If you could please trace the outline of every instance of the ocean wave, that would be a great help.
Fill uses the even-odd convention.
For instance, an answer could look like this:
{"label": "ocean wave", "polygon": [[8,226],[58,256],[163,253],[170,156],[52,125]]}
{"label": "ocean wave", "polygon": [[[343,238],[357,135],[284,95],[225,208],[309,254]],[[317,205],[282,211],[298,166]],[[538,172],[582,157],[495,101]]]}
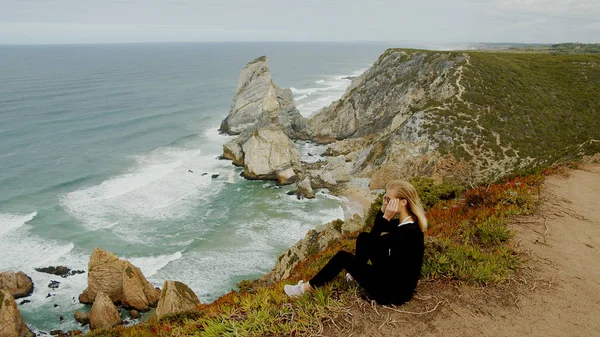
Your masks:
{"label": "ocean wave", "polygon": [[154,276],[157,272],[172,262],[182,258],[183,254],[179,251],[172,254],[162,255],[157,256],[139,257],[131,257],[133,258],[122,257],[122,258],[130,261],[136,267],[140,268],[145,277],[150,277]]}
{"label": "ocean wave", "polygon": [[28,222],[32,220],[37,216],[37,212],[33,212],[28,214],[0,214],[0,238],[10,232],[23,226]]}
{"label": "ocean wave", "polygon": [[70,243],[59,243],[53,240],[47,240],[31,235],[25,225],[35,218],[38,212],[21,215],[11,214],[0,214],[0,241],[3,245],[2,252],[0,256],[0,270],[30,270],[34,267],[43,266],[47,263],[58,260],[70,252],[74,249],[74,244]]}
{"label": "ocean wave", "polygon": [[[141,231],[138,224],[153,220],[163,220],[183,218],[191,212],[200,200],[205,200],[220,190],[220,185],[211,178],[210,174],[202,175],[203,172],[211,173],[220,165],[214,156],[205,154],[199,149],[189,149],[170,147],[160,147],[147,154],[132,156],[136,164],[127,172],[108,179],[97,185],[77,190],[61,195],[60,204],[68,213],[80,221],[87,229],[96,230],[111,227],[124,232],[130,231],[135,232]],[[134,240],[136,235],[127,235],[127,240]]]}

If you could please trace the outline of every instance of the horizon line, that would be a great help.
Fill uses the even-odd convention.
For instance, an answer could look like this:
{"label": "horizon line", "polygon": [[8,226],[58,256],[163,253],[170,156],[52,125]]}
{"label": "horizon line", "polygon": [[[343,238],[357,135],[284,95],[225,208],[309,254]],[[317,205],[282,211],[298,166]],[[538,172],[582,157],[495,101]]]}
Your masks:
{"label": "horizon line", "polygon": [[488,45],[492,44],[509,45],[551,45],[571,43],[584,45],[589,44],[600,44],[600,42],[584,42],[574,41],[552,42],[477,42],[455,41],[451,42],[433,41],[372,40],[241,40],[237,41],[233,40],[213,41],[167,41],[113,42],[72,42],[50,43],[0,43],[0,47],[47,46],[78,46],[101,45],[118,45],[161,44],[215,44],[238,43],[244,43],[248,44],[253,43],[288,43],[292,44],[297,43],[324,43],[355,44],[359,43],[368,44],[441,44],[445,45],[460,44],[479,44]]}

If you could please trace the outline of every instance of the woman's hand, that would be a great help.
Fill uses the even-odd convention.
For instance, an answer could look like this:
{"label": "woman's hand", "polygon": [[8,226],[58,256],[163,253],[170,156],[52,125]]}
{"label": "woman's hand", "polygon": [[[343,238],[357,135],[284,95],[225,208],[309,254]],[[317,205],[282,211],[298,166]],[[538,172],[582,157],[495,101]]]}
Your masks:
{"label": "woman's hand", "polygon": [[400,200],[398,199],[391,199],[387,204],[385,208],[383,217],[387,220],[390,221],[395,214],[398,213]]}

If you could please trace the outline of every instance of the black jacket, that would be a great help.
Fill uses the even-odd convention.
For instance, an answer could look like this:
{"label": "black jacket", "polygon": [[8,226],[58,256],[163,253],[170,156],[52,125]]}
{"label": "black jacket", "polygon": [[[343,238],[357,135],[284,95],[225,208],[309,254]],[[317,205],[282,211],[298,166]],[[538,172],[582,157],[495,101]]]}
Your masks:
{"label": "black jacket", "polygon": [[[369,251],[369,256],[376,275],[381,281],[381,288],[386,298],[390,299],[390,303],[402,303],[410,300],[416,288],[422,265],[424,252],[424,235],[417,222],[406,224],[399,226],[400,222],[398,219],[387,220],[383,217],[383,213],[379,210],[370,234]],[[417,221],[416,217],[412,218]]]}

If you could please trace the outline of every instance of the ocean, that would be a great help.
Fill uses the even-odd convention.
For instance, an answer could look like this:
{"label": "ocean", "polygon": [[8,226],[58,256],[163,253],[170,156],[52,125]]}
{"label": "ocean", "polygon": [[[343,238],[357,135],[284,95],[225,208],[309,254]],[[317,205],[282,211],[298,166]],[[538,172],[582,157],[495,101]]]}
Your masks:
{"label": "ocean", "polygon": [[[18,305],[23,317],[33,331],[80,329],[73,317],[74,310],[90,310],[76,300],[87,285],[87,273],[63,278],[38,272],[34,268],[61,265],[77,270],[86,270],[91,252],[97,247],[110,251],[140,267],[147,278],[158,287],[167,279],[184,282],[198,294],[202,302],[210,302],[232,289],[241,280],[259,277],[273,267],[279,254],[304,236],[308,230],[349,213],[344,201],[327,193],[318,193],[314,200],[301,200],[286,194],[293,186],[278,187],[273,182],[245,180],[231,162],[218,159],[223,145],[232,136],[220,135],[217,129],[227,114],[237,83],[239,73],[245,64],[258,56],[267,55],[274,83],[283,88],[291,87],[299,110],[306,117],[340,97],[350,82],[347,76],[356,76],[368,68],[388,46],[375,43],[158,43],[140,44],[37,46],[0,46],[0,271],[23,271],[33,279],[36,288],[28,303]],[[305,160],[317,160],[324,148],[308,143],[297,143]],[[51,279],[61,282],[58,290],[47,288]]]}

